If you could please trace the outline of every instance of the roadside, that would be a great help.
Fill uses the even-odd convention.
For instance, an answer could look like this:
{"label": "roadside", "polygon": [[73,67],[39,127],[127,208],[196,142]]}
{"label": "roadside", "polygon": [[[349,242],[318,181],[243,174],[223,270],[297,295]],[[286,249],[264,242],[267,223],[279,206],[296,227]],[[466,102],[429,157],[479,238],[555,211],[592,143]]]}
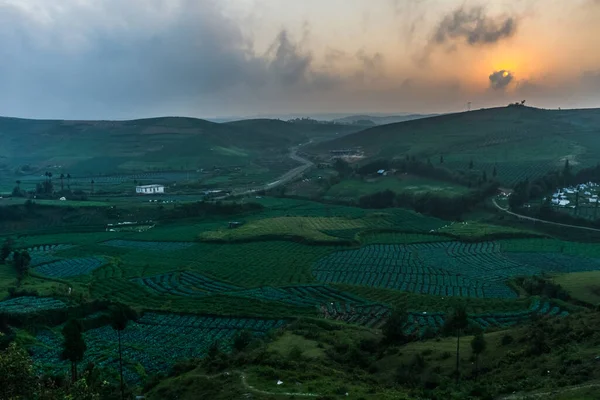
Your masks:
{"label": "roadside", "polygon": [[580,226],[560,223],[549,221],[544,220],[519,214],[515,213],[511,211],[507,208],[501,207],[496,201],[496,199],[491,199],[495,207],[504,212],[520,219],[523,219],[535,222],[538,222],[552,225],[565,227],[585,230],[597,232],[600,232],[600,229]]}
{"label": "roadside", "polygon": [[252,189],[245,190],[240,192],[232,191],[230,195],[225,197],[237,196],[241,196],[258,192],[264,190],[272,189],[285,184],[291,181],[315,165],[313,162],[300,156],[297,154],[298,148],[311,143],[309,142],[292,148],[291,147],[289,157],[292,159],[303,164],[287,172],[274,181]]}
{"label": "roadside", "polygon": [[553,399],[549,396],[551,396],[574,391],[593,388],[600,387],[600,383],[596,383],[592,384],[585,384],[556,389],[551,391],[532,393],[520,393],[504,396],[497,398],[497,400],[520,400],[542,398],[546,398]]}

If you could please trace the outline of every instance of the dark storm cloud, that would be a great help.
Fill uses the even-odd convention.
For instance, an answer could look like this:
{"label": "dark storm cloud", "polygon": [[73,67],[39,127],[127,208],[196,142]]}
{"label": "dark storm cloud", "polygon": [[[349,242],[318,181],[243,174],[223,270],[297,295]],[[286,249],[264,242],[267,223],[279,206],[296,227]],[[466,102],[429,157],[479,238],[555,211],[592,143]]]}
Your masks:
{"label": "dark storm cloud", "polygon": [[496,18],[486,15],[485,10],[481,7],[477,6],[467,9],[462,7],[455,10],[450,14],[445,16],[439,23],[436,28],[433,37],[433,41],[437,44],[444,44],[451,41],[458,40],[462,40],[470,46],[492,44],[504,39],[511,37],[516,31],[517,27],[517,18],[510,16],[496,17]]}
{"label": "dark storm cloud", "polygon": [[186,104],[191,108],[195,99],[206,99],[242,88],[251,93],[264,88],[285,91],[287,87],[325,88],[336,84],[336,78],[312,69],[312,53],[304,51],[284,29],[279,33],[266,54],[256,54],[252,40],[242,34],[237,23],[223,15],[218,0],[129,0],[107,0],[100,2],[69,2],[65,8],[48,8],[43,15],[15,5],[0,3],[0,101],[0,114],[34,117],[61,116],[69,118],[128,117],[139,115],[141,109],[146,114],[168,109],[165,105]]}
{"label": "dark storm cloud", "polygon": [[490,87],[495,90],[503,90],[514,80],[514,75],[509,71],[503,70],[499,70],[501,71],[496,71],[489,75]]}

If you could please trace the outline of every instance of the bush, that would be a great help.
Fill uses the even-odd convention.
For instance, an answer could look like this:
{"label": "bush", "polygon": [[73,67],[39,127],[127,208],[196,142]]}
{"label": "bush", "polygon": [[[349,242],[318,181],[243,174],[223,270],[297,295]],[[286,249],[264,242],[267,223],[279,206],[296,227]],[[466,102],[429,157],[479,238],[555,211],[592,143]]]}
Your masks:
{"label": "bush", "polygon": [[501,339],[501,344],[502,346],[506,346],[511,344],[514,342],[514,338],[509,334],[504,334]]}

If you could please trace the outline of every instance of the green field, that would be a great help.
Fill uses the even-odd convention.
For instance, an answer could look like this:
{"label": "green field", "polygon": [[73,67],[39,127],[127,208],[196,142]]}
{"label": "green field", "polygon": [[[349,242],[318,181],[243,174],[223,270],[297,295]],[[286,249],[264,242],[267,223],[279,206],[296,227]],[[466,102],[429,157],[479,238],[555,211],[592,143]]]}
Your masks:
{"label": "green field", "polygon": [[555,276],[555,281],[566,289],[572,297],[578,300],[595,305],[600,304],[600,271],[592,271],[588,272],[580,272]]}
{"label": "green field", "polygon": [[408,193],[417,195],[427,193],[434,193],[450,197],[464,194],[469,192],[468,188],[453,184],[414,176],[406,176],[374,178],[363,180],[357,180],[355,179],[345,180],[332,186],[325,194],[325,198],[346,199],[357,199],[362,196],[367,195],[386,190],[390,190],[399,193]]}
{"label": "green field", "polygon": [[[101,193],[80,201],[0,199],[0,242],[12,238],[11,252],[0,267],[0,343],[13,339],[31,353],[35,374],[68,375],[69,363],[61,359],[62,330],[69,317],[82,320],[87,350],[78,368],[92,362],[109,384],[118,384],[118,335],[111,325],[114,307],[120,303],[135,315],[121,334],[125,383],[131,391],[152,398],[299,398],[312,393],[316,398],[397,399],[495,398],[502,394],[570,386],[598,378],[596,357],[600,322],[595,308],[600,301],[600,247],[594,236],[579,242],[535,224],[522,223],[482,200],[469,213],[450,221],[399,208],[370,209],[353,206],[352,200],[384,190],[417,195],[433,193],[460,203],[477,189],[410,175],[344,179],[319,192],[321,201],[307,200],[300,185],[321,179],[335,181],[338,172],[314,168],[286,185],[296,198],[277,197],[274,190],[244,192],[251,185],[263,185],[298,165],[288,157],[290,147],[313,140],[315,152],[362,145],[368,157],[404,157],[405,153],[437,160],[443,151],[445,166],[460,170],[473,158],[474,169],[498,167],[498,176],[507,182],[547,170],[563,157],[572,157],[574,165],[589,165],[595,145],[591,123],[600,120],[594,111],[580,111],[589,119],[573,125],[573,113],[511,108],[471,112],[383,126],[360,132],[327,142],[336,135],[328,124],[297,126],[279,121],[258,120],[221,124],[174,118],[117,122],[87,122],[0,120],[0,129],[32,135],[46,133],[47,147],[31,148],[31,160],[10,156],[2,185],[11,187],[17,175],[26,189],[45,177],[13,174],[24,165],[51,160],[82,171],[67,184],[84,189],[92,172]],[[173,191],[157,199],[133,196],[129,192],[134,182],[167,181]],[[459,361],[462,382],[454,385],[455,311],[465,306]],[[473,333],[482,332],[488,340],[480,377],[470,345]],[[235,186],[242,195],[204,202],[203,187]],[[542,131],[548,122],[548,140],[532,150]],[[520,278],[538,276],[539,287],[527,287]],[[106,137],[123,137],[121,147]],[[67,156],[75,148],[81,148],[80,157]],[[1,137],[0,146],[18,143]],[[355,127],[339,130],[349,134]]]}

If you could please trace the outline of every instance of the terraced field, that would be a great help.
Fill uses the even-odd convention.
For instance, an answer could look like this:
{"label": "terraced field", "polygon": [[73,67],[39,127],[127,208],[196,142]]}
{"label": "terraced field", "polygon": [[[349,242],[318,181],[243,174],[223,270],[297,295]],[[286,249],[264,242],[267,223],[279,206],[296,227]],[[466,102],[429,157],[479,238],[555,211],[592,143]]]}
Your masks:
{"label": "terraced field", "polygon": [[169,251],[180,250],[188,248],[194,245],[194,243],[186,242],[167,242],[145,241],[127,240],[115,239],[101,243],[104,245],[122,248],[132,249],[139,250],[162,251]]}
{"label": "terraced field", "polygon": [[34,312],[41,312],[45,311],[65,308],[67,304],[62,301],[51,298],[30,296],[24,296],[22,297],[18,297],[6,300],[0,302],[0,313],[3,313],[11,315],[20,314],[26,314]]}
{"label": "terraced field", "polygon": [[[284,325],[285,320],[277,320],[246,318],[225,318],[209,316],[146,313],[139,321],[130,323],[121,335],[124,355],[125,376],[130,383],[136,383],[150,374],[168,371],[178,360],[203,357],[216,340],[223,351],[230,350],[233,339],[238,332],[246,330],[258,336]],[[31,348],[38,370],[48,373],[69,373],[69,363],[60,360],[60,350],[62,346],[62,336],[54,330],[43,330],[35,336],[39,343]],[[85,332],[85,338],[88,348],[83,363],[92,362],[101,367],[116,366],[118,362],[118,349],[115,339],[116,333],[109,325]]]}
{"label": "terraced field", "polygon": [[386,288],[425,294],[444,296],[515,298],[516,295],[504,282],[512,277],[537,275],[543,272],[567,272],[586,271],[600,269],[600,260],[556,254],[546,255],[542,253],[502,253],[500,244],[493,242],[464,243],[452,241],[423,243],[404,245],[369,245],[359,249],[338,251],[319,260],[313,266],[313,273],[316,279],[325,283],[339,283]]}
{"label": "terraced field", "polygon": [[82,275],[88,274],[105,264],[106,260],[101,257],[86,257],[82,258],[65,259],[52,262],[33,268],[33,271],[38,274],[49,277],[58,278],[72,277]]}
{"label": "terraced field", "polygon": [[[548,301],[542,301],[535,297],[528,308],[518,311],[477,313],[469,314],[469,323],[480,326],[483,330],[494,328],[506,328],[529,321],[535,316],[551,316],[564,317],[569,315],[569,311],[556,304]],[[379,328],[383,325],[391,313],[391,309],[385,305],[377,304],[357,305],[343,304],[335,302],[322,305],[319,312],[324,318],[337,320],[365,326],[371,328]],[[443,328],[446,317],[446,312],[430,312],[424,311],[420,312],[410,311],[403,329],[405,334],[422,337],[427,333],[435,334]]]}

